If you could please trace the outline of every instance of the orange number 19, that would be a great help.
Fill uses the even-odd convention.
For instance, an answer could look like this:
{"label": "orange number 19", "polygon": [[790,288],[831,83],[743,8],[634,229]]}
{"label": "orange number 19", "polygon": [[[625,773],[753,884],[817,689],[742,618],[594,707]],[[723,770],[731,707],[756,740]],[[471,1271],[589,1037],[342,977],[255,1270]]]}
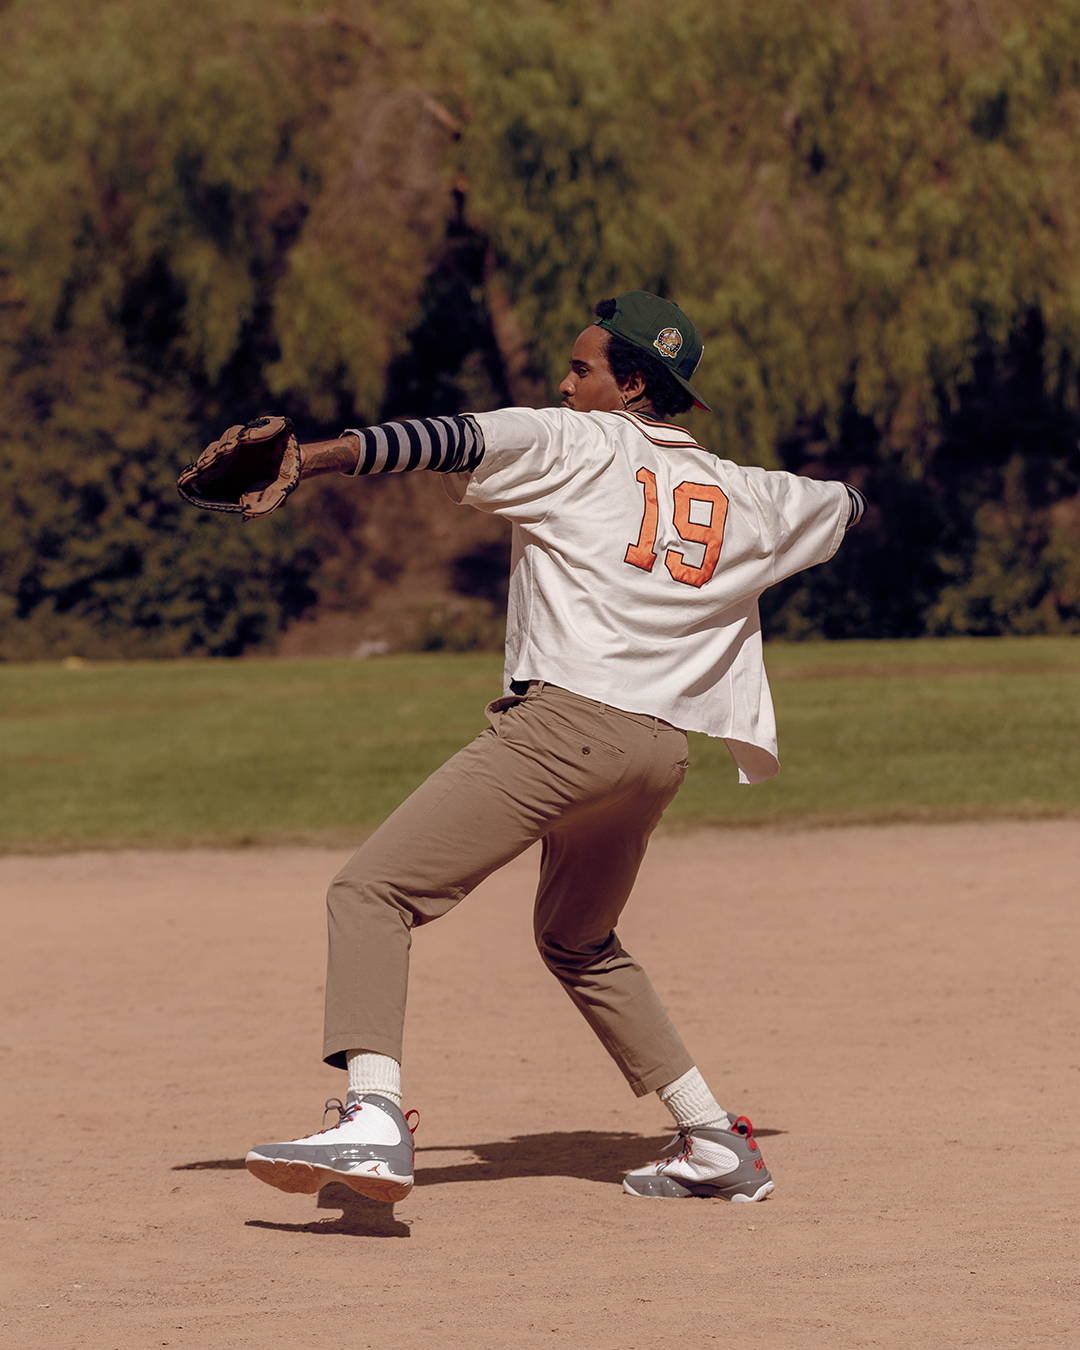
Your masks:
{"label": "orange number 19", "polygon": [[[685,553],[668,548],[663,562],[674,581],[697,587],[704,585],[713,575],[720,556],[729,501],[719,486],[682,482],[674,489],[673,525],[680,538],[686,542],[704,544],[704,554],[699,565],[687,563]],[[637,542],[627,546],[624,562],[650,572],[656,561],[655,543],[659,522],[659,511],[656,475],[650,469],[640,468],[635,476],[644,491],[644,512]],[[706,523],[693,522],[689,516],[693,502],[707,503],[710,517]]]}

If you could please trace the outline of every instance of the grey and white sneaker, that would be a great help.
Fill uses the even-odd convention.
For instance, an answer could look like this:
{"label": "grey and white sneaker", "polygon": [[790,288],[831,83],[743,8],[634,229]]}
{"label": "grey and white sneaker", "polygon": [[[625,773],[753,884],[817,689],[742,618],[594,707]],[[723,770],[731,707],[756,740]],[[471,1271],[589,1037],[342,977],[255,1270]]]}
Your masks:
{"label": "grey and white sneaker", "polygon": [[312,1194],[328,1183],[339,1181],[365,1197],[390,1203],[404,1198],[413,1187],[413,1132],[417,1126],[408,1119],[419,1114],[412,1110],[405,1116],[397,1106],[381,1095],[367,1094],[345,1106],[339,1099],[329,1099],[324,1112],[338,1110],[338,1123],[307,1137],[287,1142],[258,1146],[246,1154],[245,1166],[255,1177],[286,1192]]}
{"label": "grey and white sneaker", "polygon": [[697,1128],[677,1132],[665,1157],[627,1173],[622,1188],[629,1194],[644,1198],[716,1197],[736,1202],[751,1202],[765,1199],[774,1190],[774,1183],[762,1157],[750,1123],[744,1116],[733,1120],[731,1130]]}

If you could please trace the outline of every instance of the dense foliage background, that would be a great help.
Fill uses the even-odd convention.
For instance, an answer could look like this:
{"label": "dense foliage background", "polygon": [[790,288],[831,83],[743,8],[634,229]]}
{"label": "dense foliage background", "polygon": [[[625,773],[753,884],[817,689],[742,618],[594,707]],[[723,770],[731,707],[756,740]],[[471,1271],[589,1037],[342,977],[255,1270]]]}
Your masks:
{"label": "dense foliage background", "polygon": [[223,426],[272,407],[294,416],[302,435],[386,416],[549,401],[571,341],[598,298],[638,285],[676,297],[707,335],[699,381],[717,412],[693,421],[699,437],[725,457],[857,481],[875,508],[835,561],[769,594],[768,628],[791,637],[1080,632],[1080,0],[834,0],[816,7],[785,0],[583,0],[575,6],[532,0],[340,0],[193,0],[182,9],[159,0],[10,0],[0,6],[0,463],[13,503],[0,522],[0,657],[244,652],[269,642],[301,614],[317,614],[325,631],[421,646],[469,646],[496,638],[505,550],[499,525],[447,507],[433,478],[305,485],[286,511],[254,527],[182,508],[171,487],[178,467]]}

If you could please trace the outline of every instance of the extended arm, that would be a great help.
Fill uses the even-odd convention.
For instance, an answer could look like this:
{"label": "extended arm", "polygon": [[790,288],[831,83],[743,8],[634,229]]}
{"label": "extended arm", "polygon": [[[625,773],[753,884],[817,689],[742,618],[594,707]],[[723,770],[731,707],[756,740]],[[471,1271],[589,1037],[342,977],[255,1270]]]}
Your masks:
{"label": "extended arm", "polygon": [[484,454],[483,435],[475,421],[467,416],[442,416],[433,418],[408,419],[365,428],[349,429],[333,440],[305,443],[301,448],[301,477],[306,478],[334,472],[351,476],[425,469],[446,473],[467,472],[477,467]]}

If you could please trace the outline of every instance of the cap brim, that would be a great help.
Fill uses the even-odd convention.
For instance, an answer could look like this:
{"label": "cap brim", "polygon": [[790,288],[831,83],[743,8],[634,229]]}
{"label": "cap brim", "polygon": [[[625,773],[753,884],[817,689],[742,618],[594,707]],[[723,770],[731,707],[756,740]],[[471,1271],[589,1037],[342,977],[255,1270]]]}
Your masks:
{"label": "cap brim", "polygon": [[693,398],[695,407],[708,412],[712,411],[711,407],[697,393],[688,382],[673,372],[669,372],[674,380]]}

